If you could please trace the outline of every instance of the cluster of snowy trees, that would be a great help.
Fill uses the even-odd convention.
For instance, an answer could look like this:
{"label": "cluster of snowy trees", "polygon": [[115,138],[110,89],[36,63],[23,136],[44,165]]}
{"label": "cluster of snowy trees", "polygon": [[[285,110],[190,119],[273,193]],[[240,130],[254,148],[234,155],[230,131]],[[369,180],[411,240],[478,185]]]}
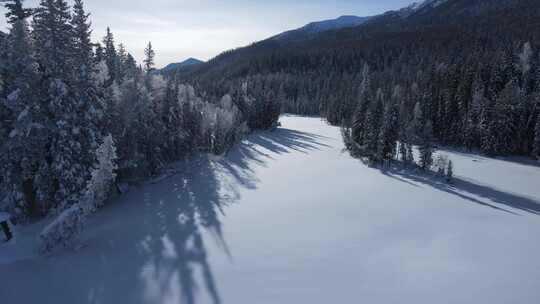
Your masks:
{"label": "cluster of snowy trees", "polygon": [[[67,212],[59,222],[49,227],[45,240],[57,240],[67,218],[72,223],[80,223],[75,218],[96,210],[107,198],[116,179],[126,180],[157,174],[166,164],[183,158],[196,151],[222,154],[250,130],[269,127],[278,121],[280,106],[267,106],[276,104],[276,100],[260,102],[250,91],[251,83],[240,83],[218,99],[197,95],[193,86],[181,84],[176,77],[165,78],[155,71],[155,52],[150,44],[146,47],[144,63],[140,66],[122,44],[117,45],[109,28],[101,43],[92,43],[89,17],[81,0],[75,0],[71,8],[65,0],[41,0],[37,8],[24,8],[22,0],[7,0],[6,4],[9,32],[0,35],[0,208],[22,218],[36,217]],[[262,117],[267,124],[254,123]]]}
{"label": "cluster of snowy trees", "polygon": [[[371,163],[388,163],[397,159],[408,166],[418,166],[424,170],[435,169],[438,173],[451,179],[453,174],[452,162],[439,156],[434,162],[434,146],[433,123],[425,113],[427,112],[422,103],[417,102],[412,113],[408,113],[407,107],[403,103],[404,99],[403,90],[399,85],[394,86],[390,95],[386,95],[385,91],[380,88],[373,90],[369,68],[366,64],[362,72],[362,81],[360,85],[359,100],[350,122],[342,125],[342,133],[347,147],[352,155],[366,159]],[[413,145],[418,145],[419,159],[416,163],[413,151]]]}
{"label": "cluster of snowy trees", "polygon": [[490,155],[500,155],[521,154],[540,158],[540,57],[535,61],[536,56],[529,42],[523,44],[519,52],[503,54],[493,67],[476,70],[470,65],[458,67],[440,63],[426,74],[420,72],[405,89],[399,83],[392,86],[384,85],[379,81],[373,86],[368,66],[364,68],[356,102],[346,106],[352,114],[336,113],[332,108],[327,108],[329,118],[335,123],[342,123],[347,129],[346,136],[352,151],[376,161],[389,159],[396,154],[396,142],[400,142],[398,149],[402,161],[411,163],[411,147],[414,143],[419,146],[421,168],[429,168],[432,164],[433,146],[435,142],[448,145],[455,145],[478,149]]}

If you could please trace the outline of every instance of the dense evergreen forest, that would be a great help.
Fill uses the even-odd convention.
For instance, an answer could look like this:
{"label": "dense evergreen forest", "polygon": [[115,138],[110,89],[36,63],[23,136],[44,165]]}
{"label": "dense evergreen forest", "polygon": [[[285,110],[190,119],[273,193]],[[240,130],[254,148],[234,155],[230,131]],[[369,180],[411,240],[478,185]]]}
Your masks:
{"label": "dense evergreen forest", "polygon": [[435,143],[479,150],[490,155],[519,155],[540,157],[540,3],[532,0],[449,0],[417,11],[407,8],[381,15],[358,27],[326,32],[316,38],[283,42],[271,39],[240,49],[226,52],[188,75],[203,90],[218,95],[228,91],[239,82],[247,81],[256,93],[277,95],[285,112],[315,115],[320,114],[333,124],[343,126],[345,138],[354,153],[376,160],[395,158],[398,150],[397,141],[404,145],[401,151],[406,151],[411,144]]}
{"label": "dense evergreen forest", "polygon": [[156,174],[168,164],[185,158],[194,152],[224,153],[234,143],[251,130],[269,128],[277,123],[280,107],[272,102],[263,103],[256,99],[247,86],[239,83],[234,95],[225,94],[211,101],[196,93],[192,86],[182,84],[175,78],[166,79],[156,72],[154,66],[155,52],[149,42],[145,52],[146,57],[142,65],[138,64],[122,44],[116,44],[112,31],[108,30],[100,44],[91,41],[90,20],[81,0],[75,0],[72,8],[65,0],[42,0],[37,8],[26,8],[21,0],[5,1],[9,33],[0,33],[0,190],[1,198],[0,211],[8,211],[20,219],[28,219],[62,213],[58,225],[49,229],[50,244],[59,238],[56,233],[65,228],[61,222],[70,219],[72,224],[84,215],[102,205],[110,193],[116,179],[126,181]]}

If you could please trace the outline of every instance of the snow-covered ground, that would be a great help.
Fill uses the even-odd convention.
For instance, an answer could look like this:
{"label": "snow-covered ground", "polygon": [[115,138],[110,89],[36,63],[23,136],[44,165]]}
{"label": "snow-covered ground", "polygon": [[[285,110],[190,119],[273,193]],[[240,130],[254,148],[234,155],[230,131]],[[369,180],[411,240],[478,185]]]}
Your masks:
{"label": "snow-covered ground", "polygon": [[457,178],[454,186],[406,172],[380,170],[367,167],[344,152],[339,129],[327,125],[318,118],[282,117],[283,128],[274,131],[252,135],[224,158],[201,157],[181,167],[182,174],[148,183],[115,200],[91,219],[83,238],[84,248],[47,258],[35,256],[33,236],[43,223],[18,229],[15,243],[0,245],[0,298],[2,303],[157,303],[307,304],[350,303],[505,303],[540,304],[540,166],[453,152],[444,152],[454,161]]}

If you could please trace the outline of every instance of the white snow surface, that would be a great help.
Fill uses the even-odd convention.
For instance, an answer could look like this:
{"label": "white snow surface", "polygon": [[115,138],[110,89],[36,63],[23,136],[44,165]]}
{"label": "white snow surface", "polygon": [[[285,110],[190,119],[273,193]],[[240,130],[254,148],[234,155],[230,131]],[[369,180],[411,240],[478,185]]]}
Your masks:
{"label": "white snow surface", "polygon": [[339,128],[328,126],[321,119],[284,116],[279,130],[251,135],[223,158],[199,157],[178,167],[180,173],[152,183],[146,183],[115,200],[89,219],[81,249],[47,257],[37,256],[34,245],[36,233],[45,223],[17,228],[15,242],[0,245],[0,297],[5,303],[227,303],[237,304],[420,303],[509,303],[540,304],[540,167],[534,163],[445,151],[455,164],[456,181],[453,186],[411,172],[370,168],[344,153]]}

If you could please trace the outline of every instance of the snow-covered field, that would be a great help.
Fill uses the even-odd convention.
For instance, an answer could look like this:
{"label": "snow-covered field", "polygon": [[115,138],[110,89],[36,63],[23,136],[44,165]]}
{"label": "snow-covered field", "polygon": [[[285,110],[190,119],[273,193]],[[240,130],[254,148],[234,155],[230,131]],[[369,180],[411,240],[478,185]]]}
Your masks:
{"label": "snow-covered field", "polygon": [[339,129],[327,125],[319,119],[284,116],[282,120],[283,127],[277,131],[252,135],[224,158],[201,157],[182,167],[182,174],[145,184],[112,202],[91,219],[83,238],[83,248],[50,257],[38,257],[35,253],[34,235],[44,223],[18,229],[15,242],[0,245],[0,303],[230,303],[234,304],[423,303],[505,303],[540,304],[540,166],[453,152],[446,152],[454,162],[457,178],[454,186],[406,172],[384,171],[367,167],[344,152]]}

